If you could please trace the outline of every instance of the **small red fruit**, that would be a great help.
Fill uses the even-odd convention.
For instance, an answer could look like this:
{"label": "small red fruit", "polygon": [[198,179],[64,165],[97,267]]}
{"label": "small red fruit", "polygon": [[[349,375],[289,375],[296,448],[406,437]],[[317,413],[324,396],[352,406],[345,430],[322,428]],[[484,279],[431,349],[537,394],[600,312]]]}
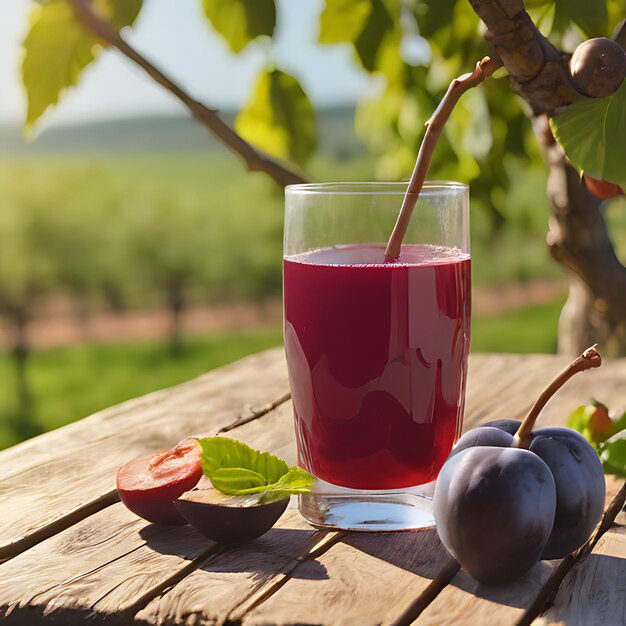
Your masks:
{"label": "small red fruit", "polygon": [[602,200],[606,200],[617,196],[624,193],[621,187],[618,185],[602,179],[597,179],[585,173],[584,172],[583,177],[584,184],[588,191],[596,197]]}
{"label": "small red fruit", "polygon": [[596,403],[596,407],[590,422],[590,427],[594,443],[604,441],[615,434],[615,425],[611,418],[610,419],[608,408],[600,403]]}
{"label": "small red fruit", "polygon": [[200,457],[202,450],[197,438],[189,438],[184,440],[171,450],[144,458],[135,460],[123,466],[117,473],[117,488],[121,500],[128,509],[148,521],[161,524],[182,525],[187,523],[174,506],[174,501],[184,493],[194,488],[202,476]]}

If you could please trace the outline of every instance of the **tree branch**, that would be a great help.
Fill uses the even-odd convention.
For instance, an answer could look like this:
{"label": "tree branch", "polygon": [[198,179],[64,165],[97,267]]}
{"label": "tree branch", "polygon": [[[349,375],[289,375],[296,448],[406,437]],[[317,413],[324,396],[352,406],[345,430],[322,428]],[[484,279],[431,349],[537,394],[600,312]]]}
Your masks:
{"label": "tree branch", "polygon": [[481,83],[503,65],[499,59],[491,59],[485,56],[476,66],[473,72],[465,74],[453,80],[442,100],[430,119],[426,123],[427,129],[421,144],[416,163],[403,201],[402,206],[385,252],[385,262],[393,261],[400,256],[401,245],[407,230],[413,210],[426,178],[435,148],[445,124],[462,94]]}
{"label": "tree branch", "polygon": [[528,102],[535,114],[544,113],[552,114],[558,109],[582,98],[571,83],[567,64],[570,55],[563,53],[555,48],[539,31],[524,8],[522,0],[469,0],[471,6],[487,27],[485,38],[500,57],[509,74],[513,90]]}
{"label": "tree branch", "polygon": [[98,16],[91,8],[87,0],[67,0],[79,22],[97,39],[115,48],[140,67],[155,81],[177,97],[189,110],[196,119],[204,126],[224,145],[243,159],[249,171],[263,171],[282,187],[291,184],[304,183],[309,182],[298,173],[268,156],[258,151],[242,138],[219,117],[216,111],[208,108],[194,99],[178,85],[160,71],[123,39],[119,33],[107,22]]}

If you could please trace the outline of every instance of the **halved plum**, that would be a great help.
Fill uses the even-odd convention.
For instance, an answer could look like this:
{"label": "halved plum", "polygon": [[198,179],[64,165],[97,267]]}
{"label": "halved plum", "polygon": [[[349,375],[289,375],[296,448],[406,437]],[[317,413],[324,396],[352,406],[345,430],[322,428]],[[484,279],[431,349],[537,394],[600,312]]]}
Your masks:
{"label": "halved plum", "polygon": [[175,503],[177,509],[197,531],[214,541],[225,544],[235,544],[248,542],[262,535],[271,529],[287,508],[290,499],[288,495],[275,500],[263,501],[263,494],[254,494],[246,496],[228,496],[213,488],[193,490],[182,495]]}
{"label": "halved plum", "polygon": [[173,502],[183,494],[196,486],[203,474],[200,459],[202,450],[197,438],[191,437],[184,440],[168,451],[132,461],[121,468],[117,474],[117,487],[120,498],[124,505],[135,514],[151,522],[172,525],[183,525],[187,522],[176,509]]}

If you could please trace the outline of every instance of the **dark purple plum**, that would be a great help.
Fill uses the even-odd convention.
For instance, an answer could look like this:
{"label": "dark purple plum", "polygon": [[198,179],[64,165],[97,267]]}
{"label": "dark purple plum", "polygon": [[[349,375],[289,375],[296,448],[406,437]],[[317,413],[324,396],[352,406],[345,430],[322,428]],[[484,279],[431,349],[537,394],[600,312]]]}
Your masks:
{"label": "dark purple plum", "polygon": [[[554,379],[534,404],[524,421],[497,420],[467,432],[460,438],[440,472],[434,494],[434,509],[440,539],[462,566],[479,581],[490,583],[506,582],[522,574],[541,558],[563,558],[579,548],[589,539],[604,511],[605,485],[601,463],[595,450],[579,433],[568,428],[548,428],[532,431],[535,421],[548,400],[573,374],[601,365],[601,357],[593,347],[587,350]],[[546,472],[550,479],[546,487]]]}
{"label": "dark purple plum", "polygon": [[513,435],[506,432],[495,427],[487,426],[482,426],[477,428],[473,429],[462,435],[453,448],[448,458],[452,457],[466,449],[480,446],[503,447],[512,447],[514,439]]}
{"label": "dark purple plum", "polygon": [[174,504],[179,513],[198,531],[213,541],[225,544],[235,544],[248,542],[267,532],[284,512],[289,502],[289,496],[263,503],[258,494],[250,496],[228,496],[214,489],[196,489],[181,495]]}
{"label": "dark purple plum", "polygon": [[512,435],[516,434],[522,422],[520,420],[504,419],[494,420],[481,425],[481,427],[491,427],[499,429],[504,431]]}
{"label": "dark purple plum", "polygon": [[556,485],[557,503],[553,530],[541,558],[548,559],[563,558],[579,548],[588,540],[601,518],[604,510],[605,494],[606,487],[602,465],[597,453],[584,437],[572,429],[564,428],[544,428],[533,432],[533,439],[528,449],[543,460],[550,469]]}
{"label": "dark purple plum", "polygon": [[440,538],[447,549],[467,572],[478,581],[487,584],[504,584],[524,574],[539,561],[552,530],[556,505],[555,484],[548,466],[536,455],[527,450],[501,447],[476,447],[463,450],[446,462],[437,480],[434,498],[434,513]]}

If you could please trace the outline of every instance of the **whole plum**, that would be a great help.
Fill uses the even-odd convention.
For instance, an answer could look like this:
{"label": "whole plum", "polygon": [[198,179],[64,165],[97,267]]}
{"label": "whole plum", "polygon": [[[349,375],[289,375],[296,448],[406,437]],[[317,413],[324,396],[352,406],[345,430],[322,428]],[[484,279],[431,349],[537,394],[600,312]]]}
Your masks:
{"label": "whole plum", "polygon": [[[550,397],[574,374],[601,365],[601,357],[594,347],[587,350],[557,377],[540,396],[523,422],[512,420],[497,420],[469,431],[460,438],[440,472],[434,495],[434,510],[440,539],[464,569],[481,582],[504,583],[524,573],[542,558],[562,558],[579,548],[588,540],[602,515],[605,495],[605,483],[601,464],[596,452],[580,434],[568,428],[546,428],[533,431],[534,422]],[[546,471],[551,480],[545,479]]]}
{"label": "whole plum", "polygon": [[462,450],[445,464],[437,480],[434,499],[434,513],[440,538],[448,550],[466,571],[477,580],[487,584],[501,584],[519,577],[537,563],[552,531],[556,505],[555,484],[548,466],[534,454],[526,450],[502,447],[476,447]]}

